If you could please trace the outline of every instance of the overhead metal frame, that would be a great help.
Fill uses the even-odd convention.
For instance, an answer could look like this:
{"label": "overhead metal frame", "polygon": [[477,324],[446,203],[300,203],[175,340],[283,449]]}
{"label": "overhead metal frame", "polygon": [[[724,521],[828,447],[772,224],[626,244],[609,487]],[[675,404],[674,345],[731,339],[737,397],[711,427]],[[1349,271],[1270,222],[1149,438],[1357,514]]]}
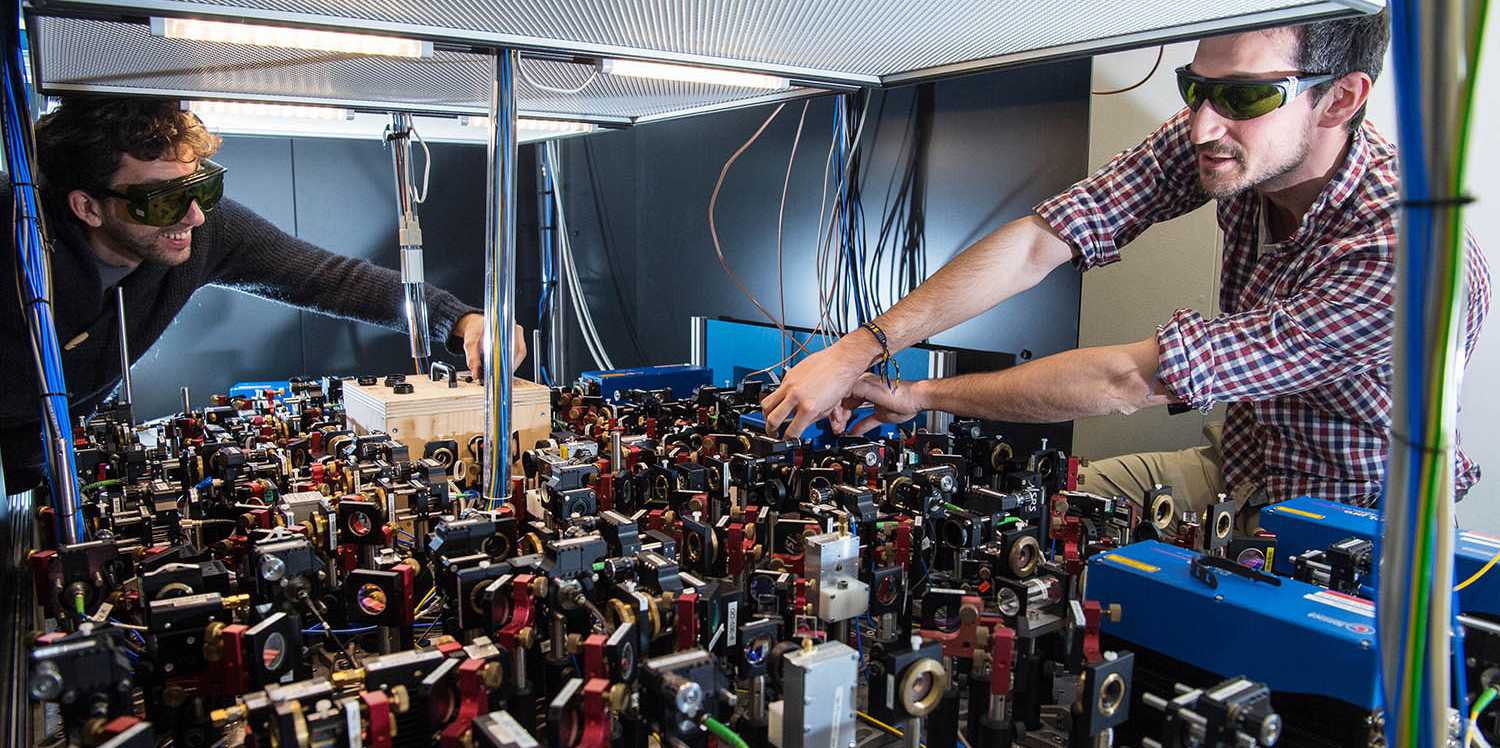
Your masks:
{"label": "overhead metal frame", "polygon": [[1178,0],[1073,0],[1044,3],[1027,0],[435,0],[406,4],[389,0],[32,0],[32,6],[48,15],[160,16],[191,17],[404,36],[463,47],[516,49],[520,52],[648,60],[773,74],[811,85],[887,86],[1206,35],[1376,11],[1382,0],[1221,0],[1211,3],[1183,3]]}
{"label": "overhead metal frame", "polygon": [[[52,95],[83,93],[332,106],[361,111],[443,115],[486,115],[493,65],[490,54],[439,47],[429,59],[388,58],[163,38],[151,34],[147,24],[137,21],[40,15],[34,10],[28,15],[34,79],[41,93]],[[611,127],[822,94],[822,89],[795,88],[785,91],[595,75],[593,64],[551,57],[525,60],[527,74],[516,81],[519,117],[576,121]],[[525,81],[526,76],[543,86],[568,89],[591,80],[583,93],[554,93]]]}

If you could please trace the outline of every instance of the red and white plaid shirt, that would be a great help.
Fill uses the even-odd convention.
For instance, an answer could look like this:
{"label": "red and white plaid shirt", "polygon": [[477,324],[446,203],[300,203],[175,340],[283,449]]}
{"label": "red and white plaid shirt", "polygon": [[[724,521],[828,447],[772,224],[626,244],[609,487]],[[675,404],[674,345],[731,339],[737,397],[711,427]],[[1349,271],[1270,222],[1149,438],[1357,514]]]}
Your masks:
{"label": "red and white plaid shirt", "polygon": [[[1366,121],[1354,134],[1346,159],[1287,241],[1263,245],[1260,240],[1262,198],[1252,189],[1217,203],[1217,218],[1224,235],[1220,316],[1210,319],[1191,309],[1179,309],[1158,329],[1159,377],[1173,397],[1201,410],[1227,402],[1223,444],[1224,480],[1235,495],[1251,495],[1259,488],[1270,502],[1306,495],[1372,506],[1379,499],[1388,451],[1391,409],[1393,308],[1400,189],[1396,149]],[[1184,109],[1138,146],[1120,154],[1094,174],[1035,209],[1078,252],[1082,269],[1118,262],[1120,249],[1152,224],[1188,213],[1208,202],[1197,175],[1196,152],[1189,138],[1188,110]],[[1469,235],[1466,260],[1467,300],[1464,327],[1465,364],[1472,353],[1489,304],[1489,270],[1481,250]],[[1456,489],[1461,496],[1480,476],[1479,467],[1457,450]]]}

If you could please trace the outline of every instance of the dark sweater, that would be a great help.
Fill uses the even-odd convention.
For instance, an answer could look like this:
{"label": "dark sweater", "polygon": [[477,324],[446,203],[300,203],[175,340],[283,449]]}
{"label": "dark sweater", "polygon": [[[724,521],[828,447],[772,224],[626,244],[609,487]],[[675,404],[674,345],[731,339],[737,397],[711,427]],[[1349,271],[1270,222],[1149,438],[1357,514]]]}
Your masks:
{"label": "dark sweater", "polygon": [[[191,258],[174,268],[143,264],[123,280],[129,341],[133,361],[146,353],[198,289],[208,284],[231,288],[304,309],[405,331],[403,287],[398,273],[363,260],[335,254],[290,236],[242,205],[226,198],[193,233]],[[47,224],[56,246],[52,259],[54,311],[73,419],[90,414],[119,385],[119,339],[113,292],[106,298],[81,224],[49,211]],[[35,483],[41,461],[39,382],[15,280],[16,252],[8,221],[3,233],[10,276],[0,287],[0,452],[3,456],[7,491],[15,492]],[[448,339],[457,319],[474,310],[443,290],[427,286],[430,331],[433,341],[447,341],[452,352],[460,341]],[[11,204],[9,180],[0,179],[0,205]]]}

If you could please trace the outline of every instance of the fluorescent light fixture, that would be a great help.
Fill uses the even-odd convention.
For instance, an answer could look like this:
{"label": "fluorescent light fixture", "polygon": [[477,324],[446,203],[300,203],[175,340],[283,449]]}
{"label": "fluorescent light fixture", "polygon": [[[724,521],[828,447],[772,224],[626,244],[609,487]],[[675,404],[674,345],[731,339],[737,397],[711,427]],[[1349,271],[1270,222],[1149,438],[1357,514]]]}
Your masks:
{"label": "fluorescent light fixture", "polygon": [[401,57],[430,57],[432,53],[432,42],[384,36],[192,19],[152,17],[151,30],[153,34],[167,38],[360,54]]}
{"label": "fluorescent light fixture", "polygon": [[188,110],[207,119],[215,119],[223,117],[267,117],[272,118],[339,121],[353,119],[349,110],[332,107],[308,106],[236,101],[205,101],[189,101],[187,105]]}
{"label": "fluorescent light fixture", "polygon": [[604,59],[599,62],[599,70],[607,75],[712,84],[738,87],[783,90],[790,88],[790,81],[786,78],[754,73],[634,60]]}
{"label": "fluorescent light fixture", "polygon": [[[542,134],[546,136],[589,133],[594,131],[596,127],[589,123],[561,120],[549,120],[520,118],[518,122],[518,130],[523,131],[523,135],[528,134]],[[486,116],[461,116],[460,123],[469,127],[486,128],[490,127],[490,119]]]}

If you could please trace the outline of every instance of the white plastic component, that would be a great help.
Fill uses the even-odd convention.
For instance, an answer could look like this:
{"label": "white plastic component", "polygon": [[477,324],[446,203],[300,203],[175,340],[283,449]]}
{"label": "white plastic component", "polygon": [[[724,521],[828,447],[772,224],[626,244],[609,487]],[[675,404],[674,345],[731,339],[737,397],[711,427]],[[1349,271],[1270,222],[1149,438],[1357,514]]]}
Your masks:
{"label": "white plastic component", "polygon": [[868,609],[869,595],[868,585],[858,580],[859,541],[856,535],[833,532],[807,538],[805,542],[804,575],[816,583],[816,594],[813,598],[815,613],[818,618],[826,622],[846,621],[861,615]]}

